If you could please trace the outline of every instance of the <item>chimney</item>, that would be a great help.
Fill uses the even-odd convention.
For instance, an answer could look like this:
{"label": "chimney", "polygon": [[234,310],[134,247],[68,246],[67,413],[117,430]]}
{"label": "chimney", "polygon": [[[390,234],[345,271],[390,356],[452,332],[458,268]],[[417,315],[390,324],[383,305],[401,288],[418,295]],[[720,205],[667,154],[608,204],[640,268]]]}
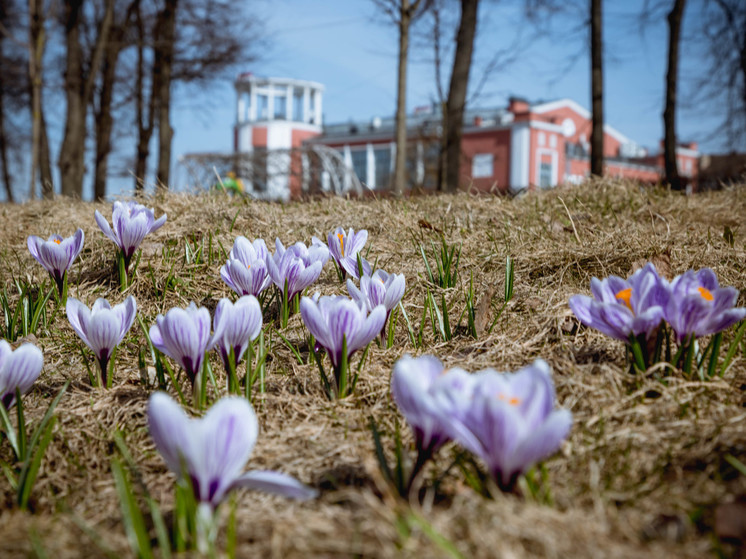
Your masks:
{"label": "chimney", "polygon": [[508,110],[515,115],[524,114],[529,112],[529,104],[527,100],[523,98],[517,97],[509,97],[509,103]]}
{"label": "chimney", "polygon": [[481,116],[475,116],[474,119],[474,126],[480,127],[482,124],[483,120]]}

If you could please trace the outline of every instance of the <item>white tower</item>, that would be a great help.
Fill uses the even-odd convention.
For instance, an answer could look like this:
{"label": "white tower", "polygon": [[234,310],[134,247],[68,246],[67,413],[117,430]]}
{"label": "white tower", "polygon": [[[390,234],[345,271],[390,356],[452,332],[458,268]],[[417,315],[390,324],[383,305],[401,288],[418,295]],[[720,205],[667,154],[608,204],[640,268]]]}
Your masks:
{"label": "white tower", "polygon": [[[266,190],[262,193],[266,198],[287,200],[290,196],[300,194],[301,183],[298,173],[290,172],[296,163],[291,156],[291,149],[301,147],[303,141],[322,134],[322,97],[323,87],[320,83],[284,78],[263,78],[247,73],[239,76],[235,83],[237,98],[237,109],[234,142],[234,150],[238,153],[268,153],[271,157],[255,158],[255,166],[263,161],[268,163],[265,169],[255,169],[255,176],[266,176]],[[252,185],[254,190],[262,189],[262,184]]]}

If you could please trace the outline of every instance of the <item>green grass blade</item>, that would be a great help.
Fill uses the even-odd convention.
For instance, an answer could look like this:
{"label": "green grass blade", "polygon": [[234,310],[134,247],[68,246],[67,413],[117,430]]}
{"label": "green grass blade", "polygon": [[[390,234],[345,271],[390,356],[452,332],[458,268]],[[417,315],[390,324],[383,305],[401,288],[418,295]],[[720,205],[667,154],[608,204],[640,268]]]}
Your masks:
{"label": "green grass blade", "polygon": [[121,462],[116,457],[111,460],[111,469],[115,482],[127,536],[131,548],[135,555],[144,559],[149,559],[154,557],[152,549],[142,513],[137,504],[136,499]]}
{"label": "green grass blade", "polygon": [[729,346],[728,351],[719,372],[719,376],[722,377],[733,359],[738,349],[740,342],[746,331],[746,320],[741,322],[736,332],[735,337]]}
{"label": "green grass blade", "polygon": [[27,509],[28,502],[32,488],[41,465],[41,461],[53,435],[53,430],[56,423],[56,417],[52,417],[51,421],[46,424],[46,428],[40,441],[34,452],[25,462],[19,478],[18,489],[18,501],[19,507],[23,510]]}

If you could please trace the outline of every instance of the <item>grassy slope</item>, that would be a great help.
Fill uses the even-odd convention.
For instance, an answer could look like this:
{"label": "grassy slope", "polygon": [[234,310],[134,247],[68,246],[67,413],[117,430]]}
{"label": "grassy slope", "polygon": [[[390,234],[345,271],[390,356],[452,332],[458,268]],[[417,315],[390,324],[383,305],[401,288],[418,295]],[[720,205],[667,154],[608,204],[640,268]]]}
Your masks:
{"label": "grassy slope", "polygon": [[[238,556],[278,557],[343,556],[440,556],[446,553],[409,514],[411,510],[450,540],[465,557],[700,557],[712,550],[712,507],[744,492],[746,481],[724,462],[723,454],[746,455],[742,386],[746,380],[746,361],[741,349],[724,379],[706,383],[673,377],[667,384],[628,375],[622,346],[591,330],[577,329],[566,301],[572,293],[588,293],[591,276],[625,275],[652,258],[664,274],[674,275],[693,267],[713,266],[722,284],[746,290],[746,250],[744,231],[736,229],[746,213],[746,189],[688,197],[609,182],[531,195],[515,201],[462,195],[394,201],[317,200],[284,206],[232,200],[221,196],[170,195],[148,202],[169,216],[167,225],[146,240],[136,282],[131,290],[148,325],[159,312],[194,301],[212,309],[219,298],[232,295],[217,273],[223,260],[217,241],[228,251],[235,235],[308,242],[340,225],[370,231],[371,258],[387,271],[405,273],[408,289],[403,302],[411,319],[419,324],[425,294],[424,265],[412,237],[438,240],[437,234],[419,225],[421,219],[445,231],[449,242],[462,243],[461,286],[445,293],[454,320],[464,308],[464,289],[472,272],[479,299],[494,296],[494,305],[483,319],[490,323],[502,290],[505,255],[515,257],[515,296],[490,335],[436,342],[427,322],[425,349],[414,349],[400,320],[394,349],[372,347],[355,396],[332,404],[324,398],[314,366],[298,362],[276,336],[265,395],[256,402],[262,433],[249,467],[280,469],[324,490],[319,501],[299,504],[257,493],[241,493],[238,500]],[[560,404],[574,412],[574,428],[562,451],[547,463],[555,506],[548,507],[510,496],[489,502],[474,494],[454,471],[437,494],[411,509],[393,499],[378,473],[367,423],[371,414],[389,431],[398,415],[387,390],[392,364],[405,353],[436,353],[448,366],[513,370],[541,356],[552,365]],[[74,382],[58,408],[59,423],[34,491],[34,515],[9,511],[14,496],[5,480],[0,480],[0,557],[28,556],[32,531],[53,557],[88,557],[102,555],[74,523],[73,516],[85,520],[118,554],[129,555],[109,463],[112,431],[121,429],[151,493],[170,507],[174,480],[148,438],[144,414],[149,391],[140,384],[136,355],[145,338],[136,324],[119,350],[112,391],[90,389],[76,338],[62,313],[57,313],[37,339],[46,356],[42,377],[27,398],[28,415],[36,419],[65,378]],[[25,248],[26,235],[71,234],[78,225],[86,231],[86,245],[72,276],[70,294],[91,304],[97,296],[120,302],[113,265],[113,246],[98,230],[92,217],[95,208],[109,215],[108,206],[60,201],[0,207],[1,284],[9,287],[12,277],[44,279],[44,274]],[[213,261],[185,264],[185,241],[196,239],[207,247],[212,232]],[[324,294],[345,292],[328,265],[317,287]],[[293,317],[286,338],[300,346],[305,336],[299,317]],[[442,471],[451,460],[451,447],[442,450],[434,471]],[[721,238],[725,224],[736,231],[735,248]],[[176,289],[163,289],[171,269]],[[11,452],[4,442],[0,456],[7,461]]]}

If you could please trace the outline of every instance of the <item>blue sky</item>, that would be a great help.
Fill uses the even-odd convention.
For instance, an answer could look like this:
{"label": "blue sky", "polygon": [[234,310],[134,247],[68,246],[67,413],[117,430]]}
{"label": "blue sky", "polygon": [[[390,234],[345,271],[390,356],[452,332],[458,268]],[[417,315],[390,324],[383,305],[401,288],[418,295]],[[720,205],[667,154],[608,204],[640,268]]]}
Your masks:
{"label": "blue sky", "polygon": [[[312,80],[325,84],[324,115],[326,124],[393,115],[396,101],[397,33],[370,0],[330,0],[324,1],[292,0],[259,0],[250,7],[266,24],[269,48],[261,54],[261,60],[242,69],[260,75]],[[532,101],[569,97],[590,108],[589,64],[586,49],[586,32],[571,13],[551,20],[551,33],[538,33],[522,19],[523,0],[499,2],[482,2],[471,87],[472,92],[484,75],[484,67],[496,52],[520,44],[512,64],[489,74],[473,106],[503,106],[510,95],[521,95]],[[607,122],[638,143],[656,150],[661,137],[666,47],[666,28],[664,19],[642,32],[637,15],[642,1],[605,2],[605,109]],[[225,79],[198,96],[178,96],[174,114],[174,160],[188,152],[231,151],[235,98],[231,81]],[[685,45],[680,76],[685,82],[679,100],[683,108],[678,115],[678,133],[680,141],[698,140],[702,151],[716,151],[722,147],[708,137],[717,124],[711,115],[686,107],[694,102],[686,95],[688,81],[698,73],[697,63]],[[424,39],[414,38],[410,54],[407,109],[429,104],[436,94],[432,49]],[[690,6],[684,25],[696,25],[698,8]],[[416,30],[425,34],[430,21],[422,21]]]}

